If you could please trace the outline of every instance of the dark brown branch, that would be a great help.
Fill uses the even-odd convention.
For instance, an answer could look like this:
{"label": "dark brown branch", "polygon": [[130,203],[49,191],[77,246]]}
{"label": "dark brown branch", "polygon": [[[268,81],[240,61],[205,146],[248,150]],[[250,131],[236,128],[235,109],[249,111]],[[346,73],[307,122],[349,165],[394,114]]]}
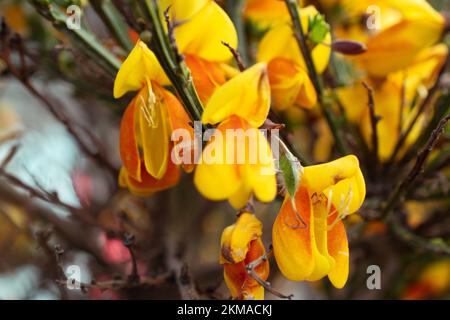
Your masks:
{"label": "dark brown branch", "polygon": [[412,184],[415,180],[424,170],[424,166],[427,159],[430,154],[434,148],[445,128],[445,127],[450,119],[450,114],[447,114],[439,123],[438,125],[432,133],[426,145],[422,151],[418,155],[416,161],[413,167],[407,176],[397,184],[397,186],[394,191],[388,199],[388,200],[382,211],[381,218],[388,218],[394,208],[395,208],[399,201],[401,201],[404,195],[410,191]]}
{"label": "dark brown branch", "polygon": [[182,24],[183,22],[172,21],[170,18],[169,13],[171,6],[168,6],[164,11],[164,16],[167,27],[168,32],[167,32],[170,44],[171,47],[175,55],[176,60],[177,64],[178,64],[184,61],[184,57],[183,56],[180,52],[177,45],[174,32],[175,32],[176,27]]}
{"label": "dark brown branch", "polygon": [[440,70],[439,74],[435,83],[428,93],[425,99],[423,100],[418,109],[417,112],[405,131],[401,133],[390,158],[388,162],[389,163],[393,162],[397,156],[398,152],[399,152],[406,141],[409,135],[420,117],[426,109],[427,107],[432,101],[440,86],[440,80],[443,74],[445,73],[447,65],[448,65],[450,57],[447,57],[447,59]]}
{"label": "dark brown branch", "polygon": [[139,282],[140,277],[139,277],[137,265],[137,261],[136,254],[134,249],[135,241],[135,236],[127,233],[124,236],[123,244],[129,251],[131,257],[132,263],[132,269],[131,273],[128,277],[128,282],[132,283]]}
{"label": "dark brown branch", "polygon": [[[73,280],[72,283],[75,286],[79,286],[83,293],[93,289],[99,289],[100,291],[113,290],[129,289],[147,287],[153,287],[161,285],[166,283],[173,278],[173,273],[165,273],[152,277],[140,277],[139,281],[130,283],[127,279],[117,279],[105,281],[98,281],[94,280],[90,283],[76,282],[78,281]],[[67,281],[56,280],[60,286],[67,286]]]}

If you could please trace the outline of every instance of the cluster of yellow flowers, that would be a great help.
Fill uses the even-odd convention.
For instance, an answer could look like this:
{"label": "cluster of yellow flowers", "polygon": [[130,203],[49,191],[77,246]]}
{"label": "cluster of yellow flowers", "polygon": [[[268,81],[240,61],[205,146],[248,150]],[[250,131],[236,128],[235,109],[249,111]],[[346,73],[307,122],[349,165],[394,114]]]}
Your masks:
{"label": "cluster of yellow flowers", "polygon": [[[170,18],[182,22],[174,31],[177,46],[191,72],[194,84],[204,108],[201,121],[205,125],[215,126],[217,132],[231,130],[256,130],[257,146],[264,156],[254,163],[247,161],[252,150],[239,150],[246,161],[241,163],[223,161],[234,145],[232,139],[210,139],[201,158],[208,157],[208,146],[220,151],[219,160],[213,163],[206,161],[182,163],[181,167],[187,172],[195,170],[194,183],[202,195],[211,200],[228,200],[235,209],[243,209],[252,195],[262,202],[273,202],[277,193],[276,169],[273,155],[266,138],[258,130],[266,121],[271,107],[280,111],[296,107],[311,109],[318,103],[318,94],[309,76],[305,61],[294,34],[290,17],[284,2],[275,0],[248,0],[244,12],[244,17],[267,31],[258,45],[255,65],[239,72],[231,66],[232,52],[221,42],[225,42],[232,48],[237,48],[237,34],[232,22],[220,6],[212,0],[159,0],[161,9],[169,8]],[[423,0],[391,0],[377,1],[382,13],[380,29],[370,30],[360,23],[371,1],[342,1],[340,1],[357,23],[335,28],[336,35],[364,43],[368,51],[351,59],[373,88],[377,111],[380,116],[379,131],[381,141],[379,156],[384,161],[393,153],[395,138],[414,116],[407,107],[422,97],[434,82],[447,54],[447,47],[437,44],[445,27],[445,20]],[[274,254],[279,268],[288,279],[314,281],[327,276],[335,287],[342,288],[347,280],[349,269],[348,241],[342,219],[360,209],[365,197],[365,182],[356,157],[349,155],[331,162],[306,167],[298,172],[300,179],[295,195],[287,196],[274,223],[272,237]],[[178,143],[170,139],[172,131],[182,128],[194,135],[191,119],[177,98],[170,91],[171,85],[155,54],[139,39],[135,47],[123,63],[114,84],[114,96],[118,98],[130,91],[138,91],[123,115],[120,131],[120,152],[123,164],[119,179],[121,186],[129,188],[134,194],[145,195],[174,186],[179,180],[180,172],[169,156]],[[242,210],[235,224],[223,230],[220,262],[224,265],[224,277],[233,297],[243,299],[260,299],[264,297],[264,289],[247,271],[247,265],[267,254],[262,241],[262,224],[253,213]],[[351,121],[359,125],[370,146],[370,119],[367,106],[367,92],[360,83],[349,87],[339,88],[336,93]],[[311,54],[317,73],[322,74],[328,66],[332,48],[331,34],[328,30],[319,43],[314,44]],[[309,24],[319,13],[314,6],[299,9],[304,34],[309,33]],[[252,270],[264,281],[269,276],[269,265],[266,258]],[[410,136],[408,143],[413,142],[419,132]]]}

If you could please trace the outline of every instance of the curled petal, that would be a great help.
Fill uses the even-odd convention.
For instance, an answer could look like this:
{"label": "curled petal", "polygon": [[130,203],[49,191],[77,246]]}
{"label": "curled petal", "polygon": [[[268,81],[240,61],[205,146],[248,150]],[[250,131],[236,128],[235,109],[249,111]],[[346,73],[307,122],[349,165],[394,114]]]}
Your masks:
{"label": "curled petal", "polygon": [[[248,274],[246,266],[267,253],[261,240],[262,230],[262,223],[252,214],[244,211],[238,218],[236,223],[228,227],[223,231],[221,241],[221,248],[222,248],[220,261],[224,266],[224,279],[233,297],[237,299],[255,299],[259,300],[264,298],[264,290],[253,277]],[[257,277],[266,280],[269,274],[269,264],[266,259],[253,269]]]}
{"label": "curled petal", "polygon": [[238,218],[236,223],[228,227],[223,231],[221,239],[221,256],[220,261],[222,264],[227,263],[235,263],[244,261],[247,255],[251,241],[261,237],[262,233],[262,223],[257,219],[255,215],[244,211]]}
{"label": "curled petal", "polygon": [[360,169],[358,160],[354,155],[350,155],[331,162],[313,166],[305,167],[302,179],[302,183],[306,185],[311,192],[315,192],[319,194],[323,193],[330,198],[334,206],[342,209],[344,205],[350,214],[359,209],[364,200],[366,191],[364,178]]}
{"label": "curled petal", "polygon": [[202,116],[202,122],[206,124],[216,124],[225,120],[233,115],[246,119],[252,127],[260,127],[266,119],[270,108],[270,87],[267,72],[267,67],[265,63],[259,63],[241,73],[227,82],[213,93]]}

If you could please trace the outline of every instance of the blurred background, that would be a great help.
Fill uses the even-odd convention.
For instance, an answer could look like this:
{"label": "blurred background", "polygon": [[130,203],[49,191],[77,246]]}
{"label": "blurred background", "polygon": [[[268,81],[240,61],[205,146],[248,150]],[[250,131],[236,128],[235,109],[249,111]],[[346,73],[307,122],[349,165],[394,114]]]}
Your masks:
{"label": "blurred background", "polygon": [[[186,282],[189,289],[202,298],[221,299],[229,297],[222,275],[222,268],[218,262],[220,250],[220,235],[224,227],[235,222],[235,212],[227,203],[212,203],[199,195],[192,184],[192,176],[184,175],[178,187],[144,198],[139,198],[118,187],[117,178],[120,162],[118,144],[120,117],[130,97],[115,101],[112,96],[113,75],[107,72],[88,56],[82,46],[73,45],[63,33],[59,32],[25,0],[0,0],[0,14],[4,19],[2,34],[6,25],[14,35],[13,49],[20,53],[11,55],[11,61],[0,58],[0,216],[0,299],[180,299],[179,284],[172,274],[179,274]],[[351,273],[346,287],[340,291],[332,288],[327,280],[311,283],[294,283],[283,278],[272,260],[270,281],[273,287],[282,292],[294,294],[294,299],[450,299],[450,258],[448,253],[431,251],[415,245],[414,239],[402,239],[382,222],[362,219],[370,213],[370,202],[374,200],[368,196],[369,207],[362,208],[363,214],[349,217],[346,221],[350,244]],[[434,182],[442,191],[433,199],[409,199],[405,206],[404,218],[409,229],[436,244],[448,243],[450,238],[450,205],[448,166]],[[294,111],[292,128],[294,141],[304,141],[299,148],[316,162],[326,161],[330,156],[330,143],[320,133],[322,124],[312,115],[298,115]],[[105,47],[122,59],[127,53],[115,44],[107,25],[102,21],[94,1],[80,1],[79,5],[83,8],[83,21]],[[269,205],[256,205],[258,216],[264,223],[264,243],[270,244],[271,226],[281,204],[281,198]],[[381,288],[373,290],[367,288],[368,268],[373,264],[381,269]],[[68,290],[65,276],[77,278],[84,284],[80,289]],[[448,1],[430,1],[439,10],[450,12]],[[246,25],[249,37],[258,38],[258,32]],[[129,279],[137,273],[143,280],[138,285]],[[449,148],[450,134],[447,130],[444,145]],[[58,1],[63,7],[78,1]],[[24,66],[13,71],[8,64]],[[227,1],[217,1],[227,9]],[[273,295],[267,293],[265,298],[276,299]],[[340,71],[349,66],[342,62]],[[448,72],[442,78],[448,82]],[[310,122],[315,130],[310,131]]]}

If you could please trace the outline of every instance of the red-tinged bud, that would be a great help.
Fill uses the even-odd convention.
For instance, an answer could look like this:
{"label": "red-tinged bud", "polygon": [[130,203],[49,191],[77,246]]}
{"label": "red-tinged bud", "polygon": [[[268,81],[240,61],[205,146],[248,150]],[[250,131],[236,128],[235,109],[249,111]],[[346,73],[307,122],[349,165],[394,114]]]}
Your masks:
{"label": "red-tinged bud", "polygon": [[367,49],[366,45],[360,42],[349,40],[337,40],[333,42],[331,46],[333,50],[342,54],[347,55],[358,55],[363,53],[367,51]]}

